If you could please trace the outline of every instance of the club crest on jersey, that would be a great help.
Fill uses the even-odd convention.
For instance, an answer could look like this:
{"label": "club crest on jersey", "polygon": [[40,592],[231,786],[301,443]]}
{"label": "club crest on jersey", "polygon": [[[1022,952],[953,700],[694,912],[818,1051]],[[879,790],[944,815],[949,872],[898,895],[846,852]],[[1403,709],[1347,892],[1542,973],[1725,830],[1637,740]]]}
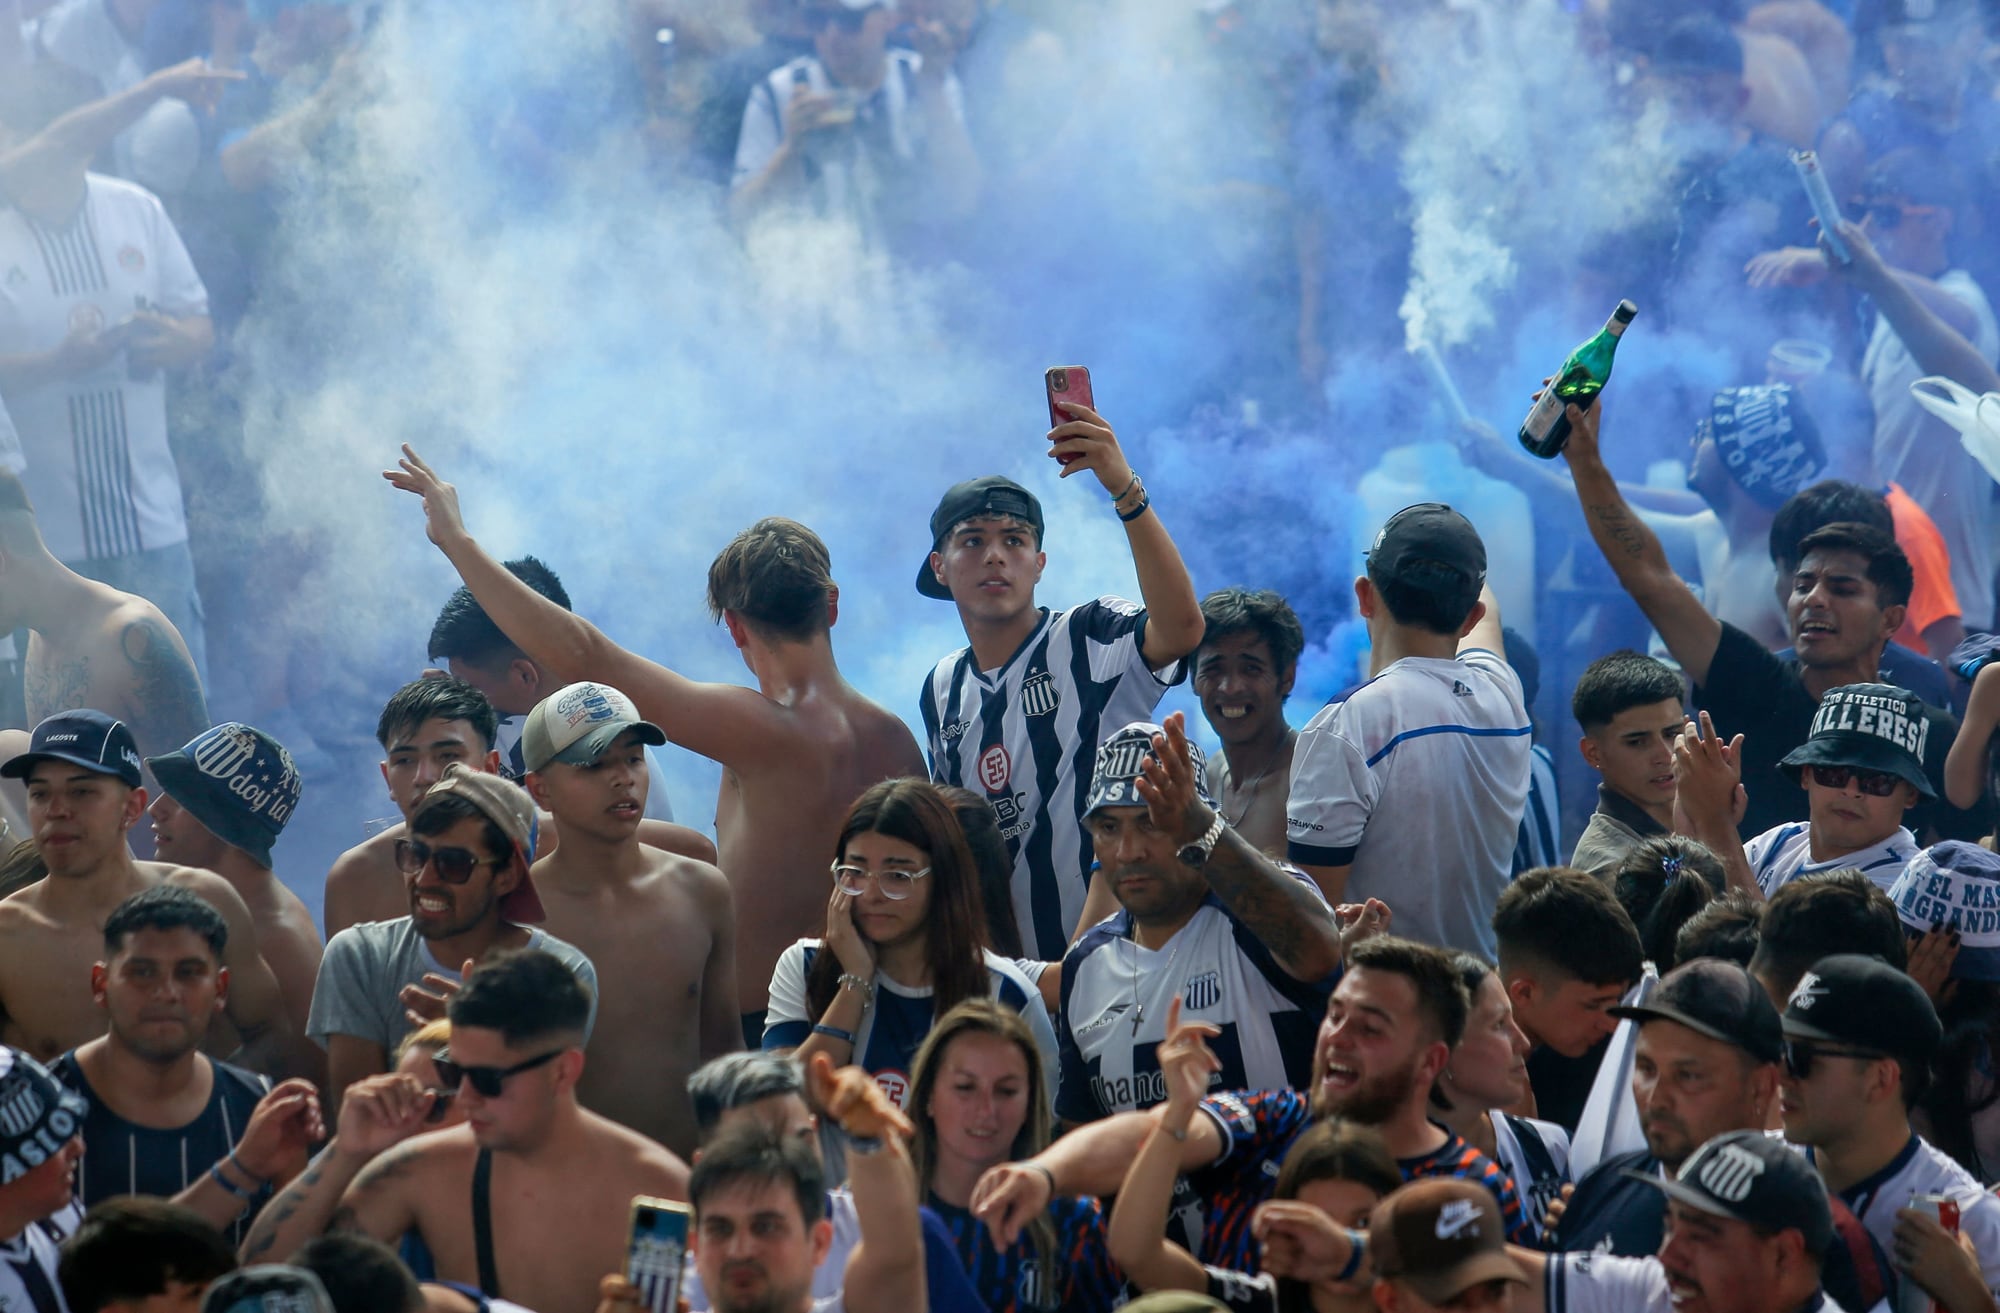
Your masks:
{"label": "club crest on jersey", "polygon": [[905,1106],[909,1091],[909,1079],[907,1074],[892,1068],[888,1068],[874,1073],[875,1079],[878,1085],[899,1109]]}
{"label": "club crest on jersey", "polygon": [[993,744],[982,753],[977,764],[977,777],[987,793],[1003,793],[1011,780],[1011,760],[1003,744]]}
{"label": "club crest on jersey", "polygon": [[119,250],[117,259],[121,268],[130,273],[139,273],[145,269],[146,261],[144,253],[136,245],[126,244]]}
{"label": "club crest on jersey", "polygon": [[1203,1010],[1217,1006],[1221,997],[1221,984],[1218,970],[1210,970],[1194,977],[1188,981],[1183,990],[1183,1002],[1185,1007],[1191,1010]]}
{"label": "club crest on jersey", "polygon": [[1060,698],[1051,675],[1045,671],[1029,677],[1022,685],[1020,700],[1023,713],[1028,716],[1042,716],[1051,714],[1058,709]]}

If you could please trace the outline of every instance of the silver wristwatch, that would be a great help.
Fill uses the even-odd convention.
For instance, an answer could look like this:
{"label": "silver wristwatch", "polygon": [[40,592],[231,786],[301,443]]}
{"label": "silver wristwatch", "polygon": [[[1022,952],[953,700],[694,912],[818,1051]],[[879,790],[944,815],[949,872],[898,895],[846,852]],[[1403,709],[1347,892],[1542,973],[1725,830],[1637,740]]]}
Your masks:
{"label": "silver wristwatch", "polygon": [[1218,809],[1210,826],[1201,836],[1178,850],[1178,859],[1185,865],[1198,868],[1206,864],[1226,827],[1226,821]]}

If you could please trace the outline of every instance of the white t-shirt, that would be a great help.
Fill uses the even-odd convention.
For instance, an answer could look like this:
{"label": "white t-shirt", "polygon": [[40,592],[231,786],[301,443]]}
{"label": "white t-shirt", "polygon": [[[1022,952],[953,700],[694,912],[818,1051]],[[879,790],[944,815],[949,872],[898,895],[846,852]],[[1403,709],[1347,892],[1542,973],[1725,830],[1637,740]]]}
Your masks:
{"label": "white t-shirt", "polygon": [[1510,878],[1511,859],[1531,780],[1531,729],[1518,677],[1499,654],[1472,648],[1451,659],[1405,658],[1312,718],[1297,740],[1290,786],[1287,856],[1303,866],[1350,866],[1345,901],[1380,898],[1394,910],[1398,936],[1496,958],[1492,919],[1496,899]]}
{"label": "white t-shirt", "polygon": [[[1906,1146],[1890,1163],[1872,1177],[1840,1192],[1840,1196],[1887,1254],[1895,1253],[1894,1233],[1897,1211],[1909,1205],[1914,1194],[1940,1194],[1953,1198],[1960,1207],[1960,1232],[1972,1239],[1983,1277],[1990,1289],[2000,1295],[2000,1199],[1987,1192],[1965,1168],[1914,1133]],[[1813,1150],[1805,1148],[1806,1157],[1813,1158]]]}
{"label": "white t-shirt", "polygon": [[1494,1112],[1491,1116],[1496,1142],[1494,1161],[1514,1181],[1527,1218],[1537,1235],[1544,1235],[1542,1222],[1550,1204],[1561,1197],[1561,1186],[1571,1182],[1569,1167],[1570,1142],[1568,1132],[1556,1123]]}
{"label": "white t-shirt", "polygon": [[1860,850],[1819,862],[1811,861],[1809,823],[1792,822],[1764,832],[1745,843],[1745,856],[1765,898],[1784,885],[1800,877],[1828,871],[1857,868],[1886,893],[1891,888],[1907,863],[1920,849],[1911,832],[1901,826],[1885,840]]}
{"label": "white t-shirt", "polygon": [[[1991,624],[1995,563],[1993,479],[1964,448],[1952,427],[1922,408],[1908,389],[1924,373],[1885,320],[1878,316],[1863,358],[1862,375],[1875,411],[1873,450],[1877,478],[1898,483],[1933,519],[1950,553],[1951,578],[1968,630],[1984,630]],[[1984,292],[1968,273],[1953,269],[1935,279],[1938,288],[1971,308],[1978,324],[1970,342],[1989,364],[2000,357],[2000,326]]]}
{"label": "white t-shirt", "polygon": [[[843,1187],[829,1191],[827,1197],[827,1217],[833,1227],[831,1243],[826,1256],[815,1269],[811,1293],[816,1300],[838,1300],[842,1294],[848,1258],[861,1239],[861,1228],[851,1192]],[[692,1255],[685,1262],[681,1294],[687,1299],[690,1313],[708,1313],[711,1305]]]}
{"label": "white t-shirt", "polygon": [[[1657,1257],[1625,1257],[1578,1252],[1549,1255],[1546,1260],[1545,1299],[1548,1313],[1670,1313],[1674,1306],[1663,1267]],[[1843,1313],[1834,1301],[1822,1293],[1797,1313]],[[1774,1309],[1771,1313],[1787,1313],[1791,1311]]]}
{"label": "white t-shirt", "polygon": [[75,1231],[82,1218],[81,1204],[73,1203],[53,1216],[31,1224],[19,1235],[0,1244],[0,1313],[67,1313],[57,1276],[60,1243]]}
{"label": "white t-shirt", "polygon": [[[65,563],[119,557],[183,543],[188,536],[179,475],[168,443],[164,377],[157,371],[135,380],[122,352],[91,374],[6,392],[5,399],[25,456],[24,482],[36,508],[39,526],[50,550]],[[106,329],[131,319],[139,298],[174,316],[207,314],[207,294],[174,227],[156,197],[131,183],[88,174],[86,200],[70,223],[50,229],[32,221],[15,208],[0,209],[0,355],[43,353],[59,346],[75,325]]]}

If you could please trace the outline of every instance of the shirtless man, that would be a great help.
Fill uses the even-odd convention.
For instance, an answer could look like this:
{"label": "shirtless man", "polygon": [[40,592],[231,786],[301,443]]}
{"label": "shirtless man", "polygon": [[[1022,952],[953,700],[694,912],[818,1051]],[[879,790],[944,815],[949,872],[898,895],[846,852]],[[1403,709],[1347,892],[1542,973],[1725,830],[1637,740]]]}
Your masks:
{"label": "shirtless man", "polygon": [[304,1031],[324,944],[307,907],[272,871],[272,847],[299,804],[303,784],[288,752],[274,738],[245,724],[231,722],[208,730],[177,751],[145,760],[162,790],[149,809],[156,855],[161,862],[210,871],[230,882],[251,912],[262,953],[278,980],[292,1027]]}
{"label": "shirtless man", "polygon": [[[580,1106],[576,1087],[586,1065],[582,1044],[590,1000],[570,968],[549,954],[525,949],[490,959],[473,971],[450,1003],[451,1045],[437,1058],[438,1072],[470,1116],[464,1125],[424,1134],[438,1095],[409,1074],[386,1073],[355,1083],[342,1100],[335,1139],[259,1216],[242,1247],[245,1262],[274,1262],[328,1230],[356,1230],[391,1244],[414,1230],[434,1258],[439,1279],[465,1283],[529,1308],[560,1311],[595,1309],[600,1277],[625,1270],[630,1202],[638,1194],[685,1200],[689,1169],[673,1152]],[[490,1230],[484,1247],[473,1222],[475,1190],[490,1201]]]}
{"label": "shirtless man", "polygon": [[255,924],[243,899],[225,879],[210,872],[135,861],[124,839],[145,811],[147,796],[140,784],[140,759],[129,728],[98,711],[81,710],[50,718],[35,727],[29,751],[0,765],[0,776],[27,780],[30,825],[49,877],[0,902],[0,1040],[49,1059],[105,1033],[105,1018],[90,994],[91,967],[102,957],[103,926],[111,911],[132,894],[164,882],[188,887],[217,909],[229,927],[223,962],[231,977],[226,1022],[211,1031],[211,1051],[275,1078],[312,1074],[315,1066],[307,1040],[287,1022],[277,978],[258,952]]}
{"label": "shirtless man", "polygon": [[646,747],[667,741],[661,729],[643,720],[628,698],[614,688],[584,681],[557,690],[530,711],[522,735],[525,782],[536,802],[559,820],[564,840],[555,852],[533,864],[532,877],[547,914],[545,929],[582,950],[611,988],[601,1000],[593,1050],[577,1092],[585,1106],[658,1141],[681,1155],[692,1155],[698,1138],[686,1080],[702,1062],[741,1047],[734,961],[735,915],[729,884],[715,866],[642,846],[637,834],[650,783]]}
{"label": "shirtless man", "polygon": [[760,1044],[771,973],[783,948],[823,930],[828,883],[826,855],[855,796],[882,778],[925,775],[923,758],[905,723],[849,686],[838,669],[829,638],[840,600],[825,546],[808,528],[785,519],[764,519],[738,535],[709,567],[709,610],[724,622],[760,688],[696,682],[618,646],[591,624],[532,592],[479,546],[463,526],[456,492],[407,447],[399,469],[384,478],[424,500],[427,530],[495,623],[540,665],[569,680],[592,679],[626,690],[643,716],[666,728],[673,742],[723,765],[716,823],[721,863],[741,907],[757,909],[737,930],[736,977],[748,1044]]}
{"label": "shirtless man", "polygon": [[[408,836],[407,823],[414,806],[452,763],[461,763],[484,772],[504,775],[497,746],[498,710],[476,686],[439,671],[400,688],[385,706],[378,723],[377,737],[386,754],[379,766],[390,797],[404,819],[341,854],[329,870],[324,889],[323,913],[327,937],[360,922],[392,920],[409,914],[407,883],[394,861],[395,841]],[[649,818],[640,822],[639,838],[646,846],[703,860],[714,855],[714,847],[697,830]],[[538,817],[536,856],[553,852],[558,836],[551,817]]]}
{"label": "shirtless man", "polygon": [[141,752],[164,753],[191,739],[210,724],[202,687],[183,639],[154,603],[75,573],[54,557],[45,546],[25,490],[17,476],[0,467],[0,633],[24,627],[31,631],[24,667],[26,714],[31,723],[77,708],[92,707],[128,724]]}
{"label": "shirtless man", "polygon": [[1290,771],[1298,733],[1286,721],[1283,705],[1292,690],[1304,641],[1303,629],[1291,607],[1276,592],[1229,588],[1209,594],[1201,603],[1207,628],[1193,658],[1193,685],[1209,725],[1222,741],[1223,751],[1210,758],[1210,775],[1224,819],[1258,851],[1282,854],[1286,846]]}

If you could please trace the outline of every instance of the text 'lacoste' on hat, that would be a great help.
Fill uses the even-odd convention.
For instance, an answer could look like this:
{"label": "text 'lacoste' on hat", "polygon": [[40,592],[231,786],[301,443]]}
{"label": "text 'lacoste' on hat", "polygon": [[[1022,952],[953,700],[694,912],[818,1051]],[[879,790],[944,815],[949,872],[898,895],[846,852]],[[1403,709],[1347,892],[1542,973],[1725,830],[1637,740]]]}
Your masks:
{"label": "text 'lacoste' on hat", "polygon": [[1042,509],[1036,496],[1014,481],[998,475],[989,475],[961,482],[948,488],[930,517],[931,543],[920,566],[916,581],[917,591],[924,596],[940,600],[950,600],[949,590],[938,580],[929,563],[930,554],[938,551],[955,526],[967,520],[983,516],[1004,516],[1018,520],[1034,529],[1038,548],[1044,539],[1044,523]]}
{"label": "text 'lacoste' on hat", "polygon": [[1978,845],[1961,841],[1945,841],[1914,855],[1891,887],[1890,896],[1905,927],[1918,935],[1939,927],[1954,930],[1959,934],[1959,950],[1951,971],[1952,978],[2000,981],[2000,856]]}
{"label": "text 'lacoste' on hat", "polygon": [[[1082,814],[1086,817],[1103,807],[1143,807],[1147,805],[1136,789],[1146,757],[1152,753],[1154,736],[1166,733],[1160,725],[1142,721],[1128,724],[1112,735],[1099,747]],[[1197,795],[1212,807],[1204,754],[1201,748],[1190,740],[1188,746]]]}
{"label": "text 'lacoste' on hat", "polygon": [[38,763],[48,760],[62,761],[96,773],[117,777],[130,788],[138,788],[142,781],[142,764],[132,733],[125,723],[96,710],[80,709],[53,714],[34,727],[28,750],[0,765],[0,777],[25,780]]}
{"label": "text 'lacoste' on hat", "polygon": [[46,1067],[22,1051],[0,1045],[0,1185],[11,1183],[59,1154],[72,1138],[79,1134],[89,1110],[87,1101],[61,1084]]}
{"label": "text 'lacoste' on hat", "polygon": [[640,743],[661,747],[668,741],[661,728],[643,719],[632,702],[622,692],[607,685],[586,681],[567,685],[536,704],[527,717],[521,739],[524,768],[529,772],[540,771],[553,760],[572,765],[589,765],[598,760],[625,731],[638,730]]}
{"label": "text 'lacoste' on hat", "polygon": [[500,901],[502,918],[515,924],[536,924],[546,919],[546,912],[526,868],[535,860],[536,809],[530,796],[518,785],[498,775],[477,771],[461,763],[452,763],[439,781],[420,798],[412,812],[413,822],[438,801],[448,797],[461,797],[501,830],[522,858],[523,868],[520,883]]}
{"label": "text 'lacoste' on hat", "polygon": [[1375,1206],[1368,1228],[1368,1261],[1377,1277],[1405,1282],[1428,1304],[1445,1305],[1470,1288],[1495,1280],[1526,1284],[1526,1275],[1507,1251],[1504,1223],[1496,1199],[1483,1185],[1456,1178],[1431,1178],[1405,1185]]}
{"label": "text 'lacoste' on hat", "polygon": [[1885,684],[1851,684],[1826,691],[1814,716],[1809,739],[1778,762],[1781,767],[1800,768],[1812,765],[1837,765],[1895,775],[1911,784],[1924,799],[1935,798],[1935,791],[1925,773],[1923,759],[1931,726],[1924,703],[1908,690]]}
{"label": "text 'lacoste' on hat", "polygon": [[1408,579],[1422,567],[1442,567],[1461,574],[1475,590],[1486,579],[1487,555],[1479,533],[1465,516],[1442,502],[1419,503],[1400,510],[1385,523],[1366,556],[1370,572],[1382,579]]}
{"label": "text 'lacoste' on hat", "polygon": [[1790,996],[1781,1021],[1785,1038],[1838,1044],[1904,1060],[1917,1070],[1927,1072],[1943,1037],[1940,1020],[1927,994],[1908,974],[1876,957],[1857,954],[1835,954],[1819,960],[1800,980]]}
{"label": "text 'lacoste' on hat", "polygon": [[1825,1186],[1812,1163],[1782,1140],[1760,1131],[1741,1130],[1724,1133],[1704,1143],[1691,1155],[1671,1181],[1652,1171],[1624,1170],[1623,1175],[1660,1190],[1670,1198],[1703,1213],[1741,1222],[1766,1232],[1800,1230],[1809,1253],[1823,1256],[1833,1239],[1833,1224]]}
{"label": "text 'lacoste' on hat", "polygon": [[1634,1020],[1638,1024],[1662,1020],[1678,1023],[1706,1036],[1744,1050],[1761,1063],[1776,1063],[1782,1055],[1783,1036],[1780,1018],[1764,989],[1741,965],[1720,959],[1703,958],[1682,965],[1667,974],[1644,1003],[1610,1008],[1610,1015]]}
{"label": "text 'lacoste' on hat", "polygon": [[146,759],[163,791],[217,837],[247,853],[261,865],[269,869],[273,845],[295,811],[302,795],[302,780],[288,751],[269,735],[246,724],[231,722],[208,729],[177,751]]}

